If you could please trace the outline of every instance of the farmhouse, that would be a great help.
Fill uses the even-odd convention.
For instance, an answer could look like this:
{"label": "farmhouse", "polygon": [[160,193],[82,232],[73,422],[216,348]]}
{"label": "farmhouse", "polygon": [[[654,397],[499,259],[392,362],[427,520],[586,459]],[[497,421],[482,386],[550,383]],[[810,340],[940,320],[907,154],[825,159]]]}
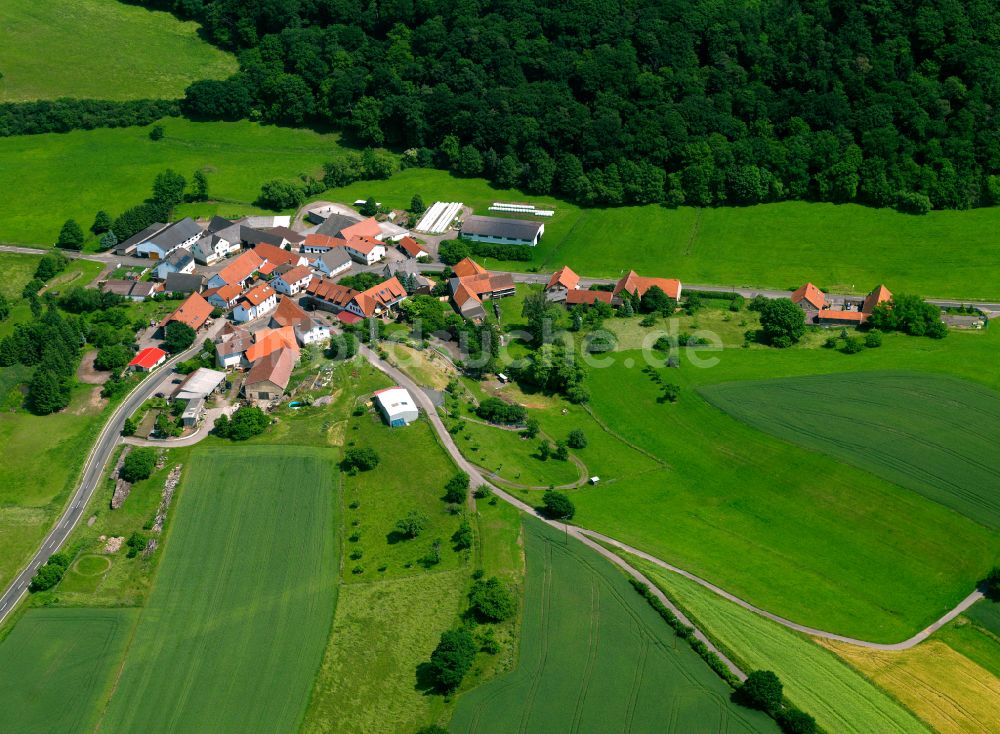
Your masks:
{"label": "farmhouse", "polygon": [[242,298],[232,312],[233,319],[238,322],[246,322],[254,319],[273,309],[277,303],[277,295],[274,289],[268,283],[260,282],[244,294]]}
{"label": "farmhouse", "polygon": [[344,247],[335,247],[318,255],[311,262],[313,269],[331,278],[346,272],[351,268],[353,261],[350,255]]}
{"label": "farmhouse", "polygon": [[240,367],[244,359],[244,354],[253,343],[253,335],[249,330],[243,327],[238,327],[227,322],[215,341],[217,366],[227,369]]}
{"label": "farmhouse", "polygon": [[342,235],[342,231],[357,224],[361,221],[358,217],[331,210],[317,226],[315,233],[333,238],[344,240],[348,239]]}
{"label": "farmhouse", "polygon": [[225,285],[236,285],[242,290],[252,278],[253,274],[259,270],[264,261],[254,250],[243,253],[224,268],[209,279],[206,285],[210,289],[219,288]]}
{"label": "farmhouse", "polygon": [[346,310],[358,316],[369,318],[381,315],[389,311],[399,303],[406,299],[407,293],[397,278],[393,277],[355,295],[346,305]]}
{"label": "farmhouse", "polygon": [[152,224],[136,234],[117,245],[115,249],[115,254],[123,256],[131,255],[135,252],[138,245],[146,241],[169,226],[167,223],[158,222]]}
{"label": "farmhouse", "polygon": [[411,396],[407,390],[398,386],[377,390],[373,395],[374,400],[380,412],[389,426],[396,427],[408,425],[419,418],[419,412]]}
{"label": "farmhouse", "polygon": [[346,244],[343,239],[332,237],[326,235],[315,233],[306,235],[299,251],[305,254],[321,254]]}
{"label": "farmhouse", "polygon": [[839,309],[833,309],[829,308],[820,310],[816,316],[816,322],[822,325],[860,325],[866,322],[876,306],[884,302],[892,301],[892,294],[884,285],[880,284],[873,289],[860,304],[856,302],[844,304],[845,308]]}
{"label": "farmhouse", "polygon": [[554,302],[565,301],[569,292],[578,289],[580,280],[579,276],[567,266],[564,266],[553,274],[545,288],[545,291],[547,299]]}
{"label": "farmhouse", "polygon": [[612,304],[621,305],[621,292],[625,291],[641,298],[649,288],[656,286],[662,290],[667,296],[676,300],[680,298],[682,290],[682,283],[676,279],[670,279],[638,276],[635,271],[631,271],[617,282],[612,293]]}
{"label": "farmhouse", "polygon": [[152,282],[145,281],[122,279],[124,280],[114,279],[103,282],[100,289],[105,292],[113,293],[133,301],[142,301],[156,294],[160,289],[160,285]]}
{"label": "farmhouse", "polygon": [[282,235],[245,225],[241,225],[240,230],[240,240],[243,245],[248,247],[255,248],[263,243],[280,249],[288,244]]}
{"label": "farmhouse", "polygon": [[242,291],[239,285],[234,283],[225,285],[221,287],[204,291],[203,295],[208,302],[214,307],[224,310],[228,310],[235,306],[238,301]]}
{"label": "farmhouse", "polygon": [[312,302],[319,308],[336,313],[343,311],[359,292],[347,286],[342,285],[321,277],[313,279],[307,287],[306,291]]}
{"label": "farmhouse", "polygon": [[256,403],[268,403],[281,397],[288,385],[294,366],[295,358],[290,349],[282,348],[254,362],[244,382],[244,394],[247,399]]}
{"label": "farmhouse", "polygon": [[485,318],[484,299],[494,300],[516,294],[515,287],[512,276],[507,273],[496,274],[488,272],[473,260],[467,258],[454,265],[453,272],[455,276],[448,281],[452,303],[457,312],[467,319],[480,319]]}
{"label": "farmhouse", "polygon": [[154,347],[150,347],[144,349],[137,353],[133,359],[129,362],[128,367],[134,371],[141,372],[150,372],[157,367],[165,362],[167,358],[166,352],[161,349]]}
{"label": "farmhouse", "polygon": [[299,233],[287,226],[276,226],[263,229],[263,231],[273,235],[280,236],[286,246],[295,250],[299,250],[305,239],[305,235]]}
{"label": "farmhouse", "polygon": [[308,266],[300,265],[291,268],[277,276],[272,280],[272,284],[275,290],[279,293],[290,296],[297,295],[300,291],[304,291],[313,277],[312,272]]}
{"label": "farmhouse", "polygon": [[360,235],[354,235],[343,246],[350,256],[355,260],[366,265],[371,265],[385,257],[386,253],[385,245],[378,241],[369,237]]}
{"label": "farmhouse", "polygon": [[281,298],[275,312],[271,315],[270,326],[276,328],[286,327],[292,329],[297,340],[303,346],[328,340],[330,336],[330,331],[328,326],[312,318],[297,304],[289,298]]}
{"label": "farmhouse", "polygon": [[179,247],[171,252],[159,262],[153,270],[153,277],[158,280],[164,281],[169,275],[174,273],[187,274],[193,273],[195,268],[195,261],[189,250]]}
{"label": "farmhouse", "polygon": [[403,236],[397,243],[398,250],[408,257],[416,259],[429,256],[429,254],[414,238],[407,236]]}
{"label": "farmhouse", "polygon": [[592,305],[599,301],[611,305],[612,301],[612,293],[608,291],[590,290],[572,290],[567,293],[565,304],[568,308],[577,305]]}
{"label": "farmhouse", "polygon": [[239,243],[234,249],[230,241],[219,235],[206,233],[195,242],[191,249],[192,255],[197,263],[203,265],[211,265],[227,256],[232,252],[240,250]]}
{"label": "farmhouse", "polygon": [[197,274],[172,273],[167,276],[163,287],[164,293],[183,294],[200,293],[204,289],[205,279],[205,275]]}
{"label": "farmhouse", "polygon": [[824,310],[827,306],[827,301],[825,296],[822,291],[811,283],[808,282],[791,293],[791,300],[802,308],[808,318],[814,317],[819,311]]}
{"label": "farmhouse", "polygon": [[308,258],[300,253],[294,253],[271,244],[263,243],[256,246],[253,251],[263,260],[272,266],[277,267],[282,265],[299,266],[308,264]]}
{"label": "farmhouse", "polygon": [[292,327],[288,327],[260,329],[254,336],[254,343],[245,351],[244,356],[247,363],[252,364],[264,358],[281,349],[288,349],[297,361],[300,351]]}
{"label": "farmhouse", "polygon": [[135,252],[138,256],[143,256],[152,259],[161,259],[165,257],[171,252],[180,247],[188,248],[196,242],[202,234],[202,229],[192,218],[186,218],[166,226],[140,242],[136,243]]}
{"label": "farmhouse", "polygon": [[472,215],[466,218],[461,227],[461,237],[475,241],[502,244],[510,244],[536,246],[544,231],[544,224],[539,222],[504,218]]}
{"label": "farmhouse", "polygon": [[159,326],[164,328],[172,321],[178,321],[187,325],[197,331],[208,319],[214,307],[199,294],[193,293],[172,313],[162,320]]}
{"label": "farmhouse", "polygon": [[382,231],[378,222],[373,218],[368,218],[352,224],[341,229],[337,236],[344,240],[349,242],[354,237],[364,237],[370,239],[381,239]]}

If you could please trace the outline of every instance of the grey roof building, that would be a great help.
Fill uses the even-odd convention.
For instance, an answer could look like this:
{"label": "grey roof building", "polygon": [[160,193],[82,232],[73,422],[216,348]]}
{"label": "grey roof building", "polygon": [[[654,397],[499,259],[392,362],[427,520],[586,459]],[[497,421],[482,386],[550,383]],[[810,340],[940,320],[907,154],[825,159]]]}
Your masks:
{"label": "grey roof building", "polygon": [[285,241],[281,235],[256,229],[244,225],[240,227],[240,240],[244,245],[251,246],[264,243],[273,245],[277,247],[282,247]]}
{"label": "grey roof building", "polygon": [[152,236],[145,239],[144,243],[155,245],[164,252],[168,252],[188,241],[194,241],[202,234],[203,230],[194,220],[188,217],[169,225]]}
{"label": "grey roof building", "polygon": [[339,236],[341,231],[346,228],[356,224],[362,220],[344,215],[339,213],[334,213],[325,219],[316,229],[316,233],[334,237]]}
{"label": "grey roof building", "polygon": [[501,244],[514,244],[537,245],[538,241],[544,232],[544,224],[540,222],[499,217],[494,217],[471,215],[465,219],[461,227],[461,236],[471,240]]}
{"label": "grey roof building", "polygon": [[148,239],[169,226],[167,223],[162,223],[158,222],[152,224],[116,246],[115,253],[119,255],[129,255],[133,253],[137,245],[148,240]]}
{"label": "grey roof building", "polygon": [[164,286],[165,293],[182,293],[186,294],[195,293],[200,293],[204,290],[205,280],[205,276],[201,274],[189,274],[174,272],[167,275]]}

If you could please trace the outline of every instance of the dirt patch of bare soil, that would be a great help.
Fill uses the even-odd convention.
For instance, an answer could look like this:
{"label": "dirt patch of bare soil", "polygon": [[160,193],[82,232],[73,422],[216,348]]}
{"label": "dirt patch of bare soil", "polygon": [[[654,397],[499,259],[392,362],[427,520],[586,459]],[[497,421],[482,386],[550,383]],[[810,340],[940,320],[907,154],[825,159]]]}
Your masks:
{"label": "dirt patch of bare soil", "polygon": [[86,384],[101,385],[107,380],[109,373],[99,371],[94,368],[94,362],[97,355],[97,350],[91,350],[84,354],[77,371],[77,377],[79,381]]}

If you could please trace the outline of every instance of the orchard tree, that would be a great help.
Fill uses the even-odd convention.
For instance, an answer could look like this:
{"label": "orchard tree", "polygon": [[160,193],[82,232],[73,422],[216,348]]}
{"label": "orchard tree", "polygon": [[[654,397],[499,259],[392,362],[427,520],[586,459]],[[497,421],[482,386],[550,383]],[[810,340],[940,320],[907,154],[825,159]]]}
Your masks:
{"label": "orchard tree", "polygon": [[397,521],[395,528],[396,532],[403,537],[409,539],[413,539],[419,536],[424,530],[430,519],[422,512],[415,510],[411,510],[405,517]]}
{"label": "orchard tree", "polygon": [[461,504],[465,502],[467,498],[470,485],[470,476],[465,472],[459,471],[448,481],[445,487],[444,501],[453,504]]}
{"label": "orchard tree", "polygon": [[188,325],[182,322],[174,320],[169,322],[164,329],[164,339],[162,345],[165,350],[173,355],[184,351],[190,347],[194,342],[196,338],[196,333],[194,329]]}
{"label": "orchard tree", "polygon": [[552,490],[547,490],[543,495],[543,504],[542,511],[548,518],[566,520],[572,519],[575,513],[575,506],[565,493]]}

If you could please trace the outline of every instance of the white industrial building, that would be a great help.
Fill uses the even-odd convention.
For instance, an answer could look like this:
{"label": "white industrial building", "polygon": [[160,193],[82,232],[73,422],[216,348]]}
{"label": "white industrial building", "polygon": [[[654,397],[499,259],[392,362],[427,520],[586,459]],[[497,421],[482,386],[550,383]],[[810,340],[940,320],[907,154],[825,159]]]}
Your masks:
{"label": "white industrial building", "polygon": [[388,424],[393,427],[404,426],[416,420],[419,416],[419,411],[412,397],[406,389],[398,386],[377,390],[373,395],[376,404]]}
{"label": "white industrial building", "polygon": [[476,241],[500,244],[510,244],[536,246],[544,231],[544,224],[540,222],[497,217],[477,216],[473,215],[466,218],[461,227],[461,237]]}

